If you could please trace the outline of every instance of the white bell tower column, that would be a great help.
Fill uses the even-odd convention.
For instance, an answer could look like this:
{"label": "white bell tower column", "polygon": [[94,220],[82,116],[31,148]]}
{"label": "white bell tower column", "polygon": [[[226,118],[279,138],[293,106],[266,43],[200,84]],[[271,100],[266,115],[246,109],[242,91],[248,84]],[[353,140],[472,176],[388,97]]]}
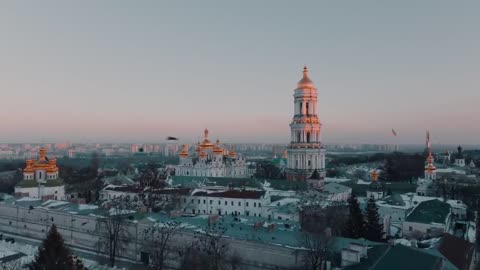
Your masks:
{"label": "white bell tower column", "polygon": [[322,178],[325,173],[325,150],[321,143],[321,125],[317,113],[317,90],[308,76],[308,69],[304,66],[303,74],[303,78],[298,82],[297,87],[294,91],[294,114],[293,119],[290,125],[291,131],[291,142],[288,150],[287,179],[292,180],[308,180],[316,169]]}

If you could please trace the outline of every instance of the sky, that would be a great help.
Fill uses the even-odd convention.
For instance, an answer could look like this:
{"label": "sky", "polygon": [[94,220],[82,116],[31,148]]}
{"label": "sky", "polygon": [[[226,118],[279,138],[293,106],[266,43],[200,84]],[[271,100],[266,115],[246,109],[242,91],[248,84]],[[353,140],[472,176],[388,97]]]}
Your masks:
{"label": "sky", "polygon": [[[289,143],[289,124],[293,115],[293,91],[302,74],[303,65],[307,65],[318,92],[318,112],[322,126],[323,141],[327,143],[423,143],[426,129],[430,129],[432,144],[479,144],[480,127],[478,118],[480,110],[480,1],[413,0],[393,1],[128,1],[117,0],[95,1],[32,1],[4,1],[0,3],[0,143],[57,141],[84,142],[163,142],[166,136],[176,136],[185,141],[193,142],[202,137],[204,128],[209,128],[211,137],[227,142]],[[392,136],[392,127],[398,133],[397,137]]]}

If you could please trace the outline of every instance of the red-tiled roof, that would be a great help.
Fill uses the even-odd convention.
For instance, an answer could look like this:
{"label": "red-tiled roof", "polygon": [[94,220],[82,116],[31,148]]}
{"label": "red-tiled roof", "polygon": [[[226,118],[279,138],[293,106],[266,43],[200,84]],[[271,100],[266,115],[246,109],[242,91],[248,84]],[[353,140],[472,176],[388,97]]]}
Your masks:
{"label": "red-tiled roof", "polygon": [[465,270],[469,269],[470,263],[472,262],[472,258],[474,250],[474,245],[466,240],[459,238],[449,234],[445,234],[442,238],[438,247],[439,252],[449,260],[453,264],[458,267],[459,270]]}
{"label": "red-tiled roof", "polygon": [[233,198],[244,199],[258,199],[262,197],[265,193],[265,191],[243,190],[228,190],[224,191],[216,191],[212,192],[202,191],[198,191],[191,195],[196,196],[217,197]]}

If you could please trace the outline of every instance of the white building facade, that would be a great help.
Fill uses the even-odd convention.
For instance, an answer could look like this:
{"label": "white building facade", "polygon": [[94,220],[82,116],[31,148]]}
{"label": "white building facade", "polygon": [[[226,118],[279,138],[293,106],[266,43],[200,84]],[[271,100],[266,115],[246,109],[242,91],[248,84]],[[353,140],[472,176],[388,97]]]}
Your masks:
{"label": "white building facade", "polygon": [[266,207],[270,202],[270,198],[265,191],[253,190],[236,190],[232,189],[226,190],[211,190],[197,189],[187,196],[183,196],[182,205],[183,211],[187,213],[205,215],[226,215],[241,216],[268,217]]}
{"label": "white building facade", "polygon": [[222,147],[218,139],[214,145],[208,138],[209,132],[206,128],[204,132],[204,138],[203,142],[198,144],[194,153],[189,153],[187,145],[183,145],[182,151],[180,153],[180,162],[175,168],[175,175],[182,176],[195,176],[216,177],[220,177],[243,178],[248,177],[249,173],[246,162],[243,156],[236,153],[232,147],[228,152],[224,147]]}

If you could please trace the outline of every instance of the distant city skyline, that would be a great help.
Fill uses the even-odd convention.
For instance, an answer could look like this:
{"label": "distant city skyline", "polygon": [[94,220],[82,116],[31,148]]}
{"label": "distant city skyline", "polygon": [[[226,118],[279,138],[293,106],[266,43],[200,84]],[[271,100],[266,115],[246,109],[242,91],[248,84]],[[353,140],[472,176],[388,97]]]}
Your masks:
{"label": "distant city skyline", "polygon": [[[480,2],[433,1],[384,3],[376,1],[338,2],[243,1],[236,3],[214,2],[142,2],[114,1],[65,3],[56,1],[1,3],[0,8],[0,30],[3,34],[0,46],[1,97],[0,114],[0,143],[57,142],[164,142],[166,136],[175,136],[186,142],[192,143],[202,139],[205,127],[211,131],[212,137],[226,143],[289,143],[293,106],[292,95],[297,82],[301,78],[303,65],[307,65],[318,92],[318,109],[324,143],[417,144],[423,144],[426,130],[430,130],[432,144],[479,145],[480,126],[475,118],[479,115],[480,39],[478,32]],[[399,136],[392,136],[392,127]]]}

